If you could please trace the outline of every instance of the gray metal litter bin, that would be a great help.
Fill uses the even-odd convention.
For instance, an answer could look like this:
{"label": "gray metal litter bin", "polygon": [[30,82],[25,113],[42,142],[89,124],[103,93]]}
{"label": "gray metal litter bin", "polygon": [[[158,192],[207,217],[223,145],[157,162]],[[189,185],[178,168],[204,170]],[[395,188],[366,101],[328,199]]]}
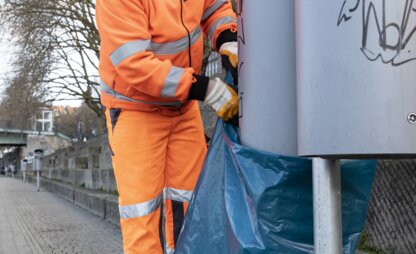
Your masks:
{"label": "gray metal litter bin", "polygon": [[37,171],[41,171],[43,168],[43,159],[44,153],[42,149],[37,149],[35,150],[34,151],[34,170]]}
{"label": "gray metal litter bin", "polygon": [[398,0],[344,0],[296,0],[297,81],[298,97],[298,125],[299,155],[305,156],[336,157],[340,158],[357,157],[390,158],[413,157],[416,153],[416,35],[416,13],[412,1]]}
{"label": "gray metal litter bin", "polygon": [[290,0],[265,0],[260,2],[256,0],[246,0],[238,2],[239,74],[240,120],[241,141],[244,145],[269,152],[286,155],[297,155],[297,148],[296,103],[295,44],[294,21],[294,2]]}

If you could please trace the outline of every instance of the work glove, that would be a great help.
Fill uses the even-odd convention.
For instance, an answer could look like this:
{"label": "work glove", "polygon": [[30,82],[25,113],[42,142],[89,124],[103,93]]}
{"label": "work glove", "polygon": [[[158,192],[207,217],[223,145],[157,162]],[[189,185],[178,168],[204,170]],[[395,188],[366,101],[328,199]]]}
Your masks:
{"label": "work glove", "polygon": [[238,43],[235,41],[231,41],[233,42],[227,42],[222,44],[220,48],[219,53],[222,55],[227,56],[228,60],[233,68],[236,68],[238,64]]}
{"label": "work glove", "polygon": [[238,44],[235,40],[231,42],[227,42],[222,44],[219,50],[220,55],[221,53],[222,60],[222,64],[225,70],[230,72],[231,73],[233,77],[233,81],[234,85],[238,85],[238,68],[237,70],[238,64]]}
{"label": "work glove", "polygon": [[210,79],[204,101],[214,109],[219,117],[225,121],[227,121],[235,116],[238,112],[238,96],[234,90],[225,83],[219,78]]}

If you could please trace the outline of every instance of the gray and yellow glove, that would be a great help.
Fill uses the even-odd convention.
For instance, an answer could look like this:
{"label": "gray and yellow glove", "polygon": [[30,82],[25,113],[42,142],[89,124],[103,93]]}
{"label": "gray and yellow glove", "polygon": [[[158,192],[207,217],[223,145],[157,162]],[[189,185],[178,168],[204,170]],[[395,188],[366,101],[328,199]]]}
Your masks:
{"label": "gray and yellow glove", "polygon": [[194,79],[188,95],[188,100],[198,100],[203,101],[212,107],[216,111],[217,115],[225,121],[227,121],[236,115],[238,111],[238,96],[234,90],[219,78],[211,79],[205,76],[201,75],[194,74]]}
{"label": "gray and yellow glove", "polygon": [[233,117],[238,113],[238,96],[235,91],[220,79],[216,78],[210,80],[208,86],[204,102],[211,106],[216,112],[219,117],[225,121],[227,121]]}
{"label": "gray and yellow glove", "polygon": [[235,41],[231,41],[233,42],[227,42],[222,44],[219,50],[219,53],[222,55],[227,57],[230,63],[233,68],[236,68],[238,64],[238,43]]}

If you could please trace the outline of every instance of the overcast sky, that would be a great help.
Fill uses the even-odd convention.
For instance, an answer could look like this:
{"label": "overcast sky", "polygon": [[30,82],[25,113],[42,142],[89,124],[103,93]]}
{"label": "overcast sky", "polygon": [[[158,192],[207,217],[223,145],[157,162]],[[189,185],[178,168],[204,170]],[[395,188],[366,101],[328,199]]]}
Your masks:
{"label": "overcast sky", "polygon": [[10,63],[11,58],[13,53],[13,45],[9,45],[12,44],[7,42],[7,38],[4,38],[4,34],[0,34],[2,37],[0,40],[0,90],[2,93],[5,86],[5,81],[4,79],[11,70]]}
{"label": "overcast sky", "polygon": [[[8,46],[10,48],[13,46],[6,42],[8,38],[5,38],[6,33],[2,30],[0,26],[0,93],[1,95],[4,87],[4,75],[10,71],[9,64],[10,54],[8,51]],[[0,0],[0,4],[3,4],[4,0]]]}
{"label": "overcast sky", "polygon": [[[2,97],[4,89],[7,85],[5,81],[5,77],[9,76],[11,71],[12,71],[11,64],[13,56],[15,53],[15,49],[13,45],[13,41],[9,38],[8,38],[4,36],[8,36],[3,33],[0,33],[1,38],[0,41],[0,98]],[[82,105],[80,100],[71,100],[69,101],[59,101],[52,103],[55,105],[61,105],[78,106]]]}
{"label": "overcast sky", "polygon": [[[0,26],[0,100],[4,89],[7,84],[5,82],[4,77],[8,76],[12,70],[11,63],[15,49],[14,50],[13,42],[12,38],[5,38],[12,36],[8,36],[3,30]],[[68,100],[63,101],[59,101],[52,103],[55,105],[61,105],[80,106],[82,102],[79,100]],[[3,4],[4,0],[0,0],[0,5]],[[95,74],[96,70],[90,73]],[[88,65],[86,69],[89,69]]]}

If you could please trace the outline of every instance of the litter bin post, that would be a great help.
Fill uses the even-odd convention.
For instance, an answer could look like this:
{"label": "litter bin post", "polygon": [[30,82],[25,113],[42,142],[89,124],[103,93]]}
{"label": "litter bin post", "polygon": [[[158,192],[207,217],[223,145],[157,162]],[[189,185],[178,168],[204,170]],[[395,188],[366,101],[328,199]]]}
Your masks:
{"label": "litter bin post", "polygon": [[332,159],[313,158],[313,184],[314,238],[314,243],[315,253],[324,254],[342,254],[342,230],[341,193],[341,186],[340,165],[339,160]]}
{"label": "litter bin post", "polygon": [[43,156],[44,154],[42,149],[38,149],[34,150],[34,160],[35,158],[34,164],[34,168],[37,173],[37,191],[40,191],[40,172],[43,168]]}

